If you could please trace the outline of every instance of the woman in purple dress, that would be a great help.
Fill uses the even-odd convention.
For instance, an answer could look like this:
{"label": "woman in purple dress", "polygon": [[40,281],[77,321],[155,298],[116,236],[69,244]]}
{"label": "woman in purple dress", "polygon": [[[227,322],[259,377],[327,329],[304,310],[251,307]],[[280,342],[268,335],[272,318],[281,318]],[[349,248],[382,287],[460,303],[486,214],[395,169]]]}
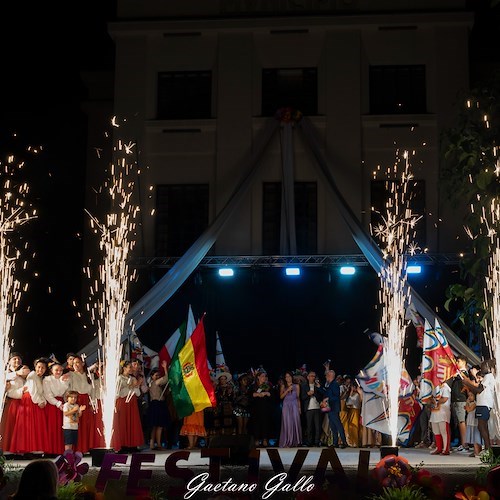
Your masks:
{"label": "woman in purple dress", "polygon": [[302,436],[300,412],[300,386],[293,383],[293,378],[292,373],[287,371],[285,374],[284,381],[280,388],[280,398],[282,402],[281,433],[280,431],[279,447],[299,447],[302,441]]}

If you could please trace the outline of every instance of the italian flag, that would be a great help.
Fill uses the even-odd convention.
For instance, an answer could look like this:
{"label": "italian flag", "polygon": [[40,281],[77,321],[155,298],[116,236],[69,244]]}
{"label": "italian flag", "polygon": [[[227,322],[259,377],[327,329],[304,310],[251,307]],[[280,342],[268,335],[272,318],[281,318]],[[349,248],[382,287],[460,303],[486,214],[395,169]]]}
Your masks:
{"label": "italian flag", "polygon": [[173,358],[168,371],[171,391],[175,408],[179,418],[191,415],[193,413],[216,405],[214,388],[209,375],[204,326],[202,317],[193,332],[177,355]]}
{"label": "italian flag", "polygon": [[160,362],[159,364],[160,368],[164,359],[167,363],[167,368],[169,367],[178,350],[182,347],[193,332],[196,326],[191,306],[189,305],[187,324],[184,321],[169,338],[161,348],[158,354]]}

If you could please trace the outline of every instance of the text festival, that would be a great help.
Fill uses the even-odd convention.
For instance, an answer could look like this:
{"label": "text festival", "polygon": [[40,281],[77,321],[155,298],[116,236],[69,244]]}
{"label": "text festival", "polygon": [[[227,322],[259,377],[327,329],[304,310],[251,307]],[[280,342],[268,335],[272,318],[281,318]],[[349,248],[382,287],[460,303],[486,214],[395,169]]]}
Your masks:
{"label": "text festival", "polygon": [[[169,498],[179,496],[187,499],[194,498],[197,493],[213,492],[211,493],[235,492],[253,494],[259,487],[260,450],[250,450],[248,457],[248,465],[246,482],[236,483],[231,478],[221,481],[221,461],[230,457],[231,448],[210,448],[201,450],[201,458],[209,458],[208,472],[195,474],[190,468],[178,466],[178,462],[188,460],[191,452],[182,450],[174,452],[166,458],[164,466],[167,475],[184,483],[183,485],[171,485],[167,493]],[[289,470],[285,471],[278,449],[266,449],[274,474],[263,485],[262,498],[271,498],[275,492],[307,492],[324,483],[327,468],[330,464],[335,474],[346,475],[334,448],[326,448],[322,450],[314,471],[310,476],[299,476],[309,450],[305,449],[298,449]],[[131,457],[126,489],[126,494],[132,496],[147,496],[150,492],[150,485],[146,482],[152,478],[152,469],[142,468],[143,464],[155,463],[155,455],[147,453],[134,453]],[[128,454],[109,453],[105,455],[95,485],[97,491],[103,493],[109,480],[121,480],[122,472],[113,468],[114,464],[127,464]],[[369,450],[360,450],[358,469],[358,477],[367,474],[370,454]],[[139,484],[145,480],[146,484]]]}

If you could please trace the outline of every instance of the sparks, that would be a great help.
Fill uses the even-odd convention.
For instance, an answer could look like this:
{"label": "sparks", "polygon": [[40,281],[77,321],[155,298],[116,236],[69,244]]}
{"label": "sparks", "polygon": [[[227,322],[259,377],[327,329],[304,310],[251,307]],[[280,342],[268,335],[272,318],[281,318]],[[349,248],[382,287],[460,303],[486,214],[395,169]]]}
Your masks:
{"label": "sparks", "polygon": [[7,164],[0,163],[2,178],[2,190],[0,194],[0,417],[3,412],[7,379],[7,367],[13,342],[11,338],[11,331],[16,319],[16,313],[22,296],[28,289],[27,283],[23,284],[16,278],[16,271],[20,268],[25,269],[25,261],[20,260],[21,252],[14,246],[12,235],[17,232],[18,228],[37,216],[26,211],[27,205],[22,199],[28,194],[29,189],[26,183],[16,184],[14,178],[14,172],[22,168],[22,164],[17,164],[13,155],[8,157]]}
{"label": "sparks", "polygon": [[[99,246],[103,256],[103,261],[98,267],[98,278],[93,280],[90,289],[90,303],[88,308],[92,321],[97,328],[98,340],[100,348],[98,356],[102,368],[100,372],[100,398],[103,420],[103,435],[107,447],[111,447],[115,412],[115,402],[117,397],[120,363],[122,355],[121,339],[125,329],[125,319],[129,311],[128,285],[131,280],[128,265],[129,256],[134,244],[132,237],[135,229],[134,215],[137,211],[132,202],[133,184],[125,179],[132,169],[126,157],[133,153],[133,146],[119,141],[117,151],[122,154],[122,158],[110,168],[111,177],[103,191],[109,195],[111,202],[111,209],[105,218],[104,223],[88,212],[91,228],[101,235]],[[85,273],[90,278],[90,266],[83,269]],[[118,126],[114,117],[113,126]]]}
{"label": "sparks", "polygon": [[[384,334],[386,338],[384,342],[384,357],[386,364],[386,375],[387,411],[392,442],[396,446],[399,431],[398,424],[399,397],[401,376],[404,366],[403,351],[405,340],[407,324],[405,317],[406,306],[410,302],[409,289],[407,282],[406,268],[407,264],[406,254],[415,254],[419,247],[409,241],[414,235],[415,225],[421,217],[412,213],[409,207],[410,196],[408,183],[414,178],[410,171],[409,156],[406,151],[403,155],[404,170],[401,175],[401,182],[391,182],[390,196],[386,204],[386,214],[382,218],[383,222],[375,228],[375,232],[384,246],[383,252],[385,263],[379,275],[381,286],[379,296],[382,310],[380,332]],[[395,165],[394,172],[396,174],[402,162],[399,158]]]}

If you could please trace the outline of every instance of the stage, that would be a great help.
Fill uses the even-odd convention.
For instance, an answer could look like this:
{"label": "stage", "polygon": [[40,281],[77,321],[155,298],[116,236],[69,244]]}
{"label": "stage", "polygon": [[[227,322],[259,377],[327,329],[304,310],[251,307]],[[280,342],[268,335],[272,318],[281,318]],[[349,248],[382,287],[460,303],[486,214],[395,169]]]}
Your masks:
{"label": "stage", "polygon": [[[105,500],[141,498],[173,499],[185,497],[180,491],[190,478],[209,471],[209,458],[201,458],[201,450],[177,450],[155,451],[145,449],[137,453],[122,455],[123,463],[113,463],[111,473],[120,472],[122,477],[118,480],[106,472]],[[261,448],[258,466],[251,471],[249,465],[239,464],[221,464],[219,483],[231,478],[234,483],[251,483],[250,478],[258,478],[259,488],[281,471],[290,472],[295,457],[295,467],[303,458],[303,462],[296,471],[297,477],[312,477],[317,471],[322,452],[332,450],[325,448]],[[338,477],[339,481],[338,489],[344,492],[339,496],[332,494],[324,498],[363,499],[359,491],[360,484],[366,481],[366,470],[369,474],[381,459],[380,448],[351,448],[341,449],[335,448],[335,453],[339,460],[342,469],[337,469],[329,462],[325,463],[327,481],[335,486]],[[468,453],[455,452],[447,456],[431,455],[429,449],[399,448],[398,455],[407,459],[412,467],[427,469],[431,474],[441,477],[448,491],[452,491],[455,486],[474,481],[476,472],[482,464],[479,458],[468,457]],[[136,466],[140,472],[151,471],[151,476],[140,479],[138,474],[136,483],[149,489],[149,496],[127,495],[126,490],[133,463],[146,453],[151,455],[152,462],[144,461]],[[98,476],[103,474],[104,468],[93,466],[91,456],[85,455],[82,460],[89,465],[89,471],[83,477],[83,483],[94,485]],[[195,499],[216,498],[218,494],[198,492],[190,497]],[[279,491],[268,498],[295,498],[293,493],[281,493]],[[13,459],[10,464],[24,467],[30,460]],[[274,459],[274,470],[271,459],[277,450],[281,464]],[[186,481],[180,479],[179,471],[190,472],[185,477]],[[6,498],[7,494],[13,492],[1,490],[0,499]],[[363,455],[368,466],[360,464],[360,459]],[[189,452],[189,456],[174,455],[179,452]],[[256,496],[244,498],[262,498],[262,492]],[[218,498],[236,498],[226,495]],[[301,460],[297,461],[297,456],[301,456]]]}

